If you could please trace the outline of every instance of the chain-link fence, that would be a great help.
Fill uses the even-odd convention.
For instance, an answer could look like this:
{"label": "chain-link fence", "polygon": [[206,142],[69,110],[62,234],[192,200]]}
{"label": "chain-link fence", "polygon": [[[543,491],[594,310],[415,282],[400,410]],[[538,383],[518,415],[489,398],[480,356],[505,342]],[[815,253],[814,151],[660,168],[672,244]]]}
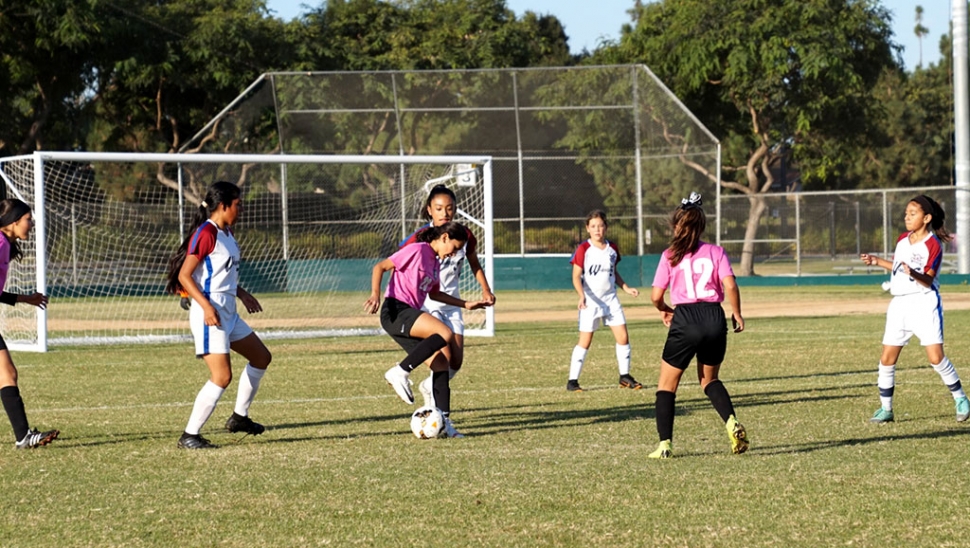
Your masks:
{"label": "chain-link fence", "polygon": [[700,192],[713,204],[719,165],[718,142],[644,65],[587,67],[526,69],[301,73],[266,73],[185,146],[182,151],[291,154],[392,154],[423,155],[472,154],[493,156],[493,197],[497,254],[529,255],[572,252],[585,237],[585,217],[592,209],[604,209],[610,217],[610,236],[626,255],[660,253],[666,242],[666,220],[670,210],[692,191]]}

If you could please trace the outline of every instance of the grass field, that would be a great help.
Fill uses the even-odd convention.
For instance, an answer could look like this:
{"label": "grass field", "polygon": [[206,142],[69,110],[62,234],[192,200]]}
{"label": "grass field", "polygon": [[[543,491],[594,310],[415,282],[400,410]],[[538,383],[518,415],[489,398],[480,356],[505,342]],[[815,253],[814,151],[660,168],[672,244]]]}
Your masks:
{"label": "grass field", "polygon": [[[655,318],[630,321],[634,375],[647,386],[639,391],[618,389],[612,338],[605,330],[596,335],[581,379],[586,392],[565,392],[568,358],[576,339],[574,321],[500,324],[496,337],[469,339],[465,369],[453,382],[453,418],[466,439],[419,441],[407,428],[410,411],[383,381],[381,374],[403,354],[386,336],[269,342],[275,357],[252,409],[252,417],[270,427],[263,436],[243,438],[220,431],[235,398],[235,381],[202,433],[222,447],[208,452],[177,451],[175,443],[206,374],[188,345],[55,348],[47,354],[16,353],[22,388],[32,426],[62,429],[62,437],[49,447],[16,452],[5,419],[0,426],[9,443],[0,449],[0,544],[4,546],[846,546],[966,546],[970,425],[954,422],[952,398],[917,345],[904,349],[896,379],[896,423],[876,426],[866,421],[879,404],[875,382],[884,315],[863,314],[850,316],[751,318],[745,333],[731,336],[722,376],[753,442],[748,454],[733,456],[721,422],[693,379],[679,390],[673,460],[652,462],[645,457],[657,444],[652,401],[665,329]],[[947,312],[948,353],[966,382],[970,379],[970,311]],[[750,289],[745,302],[798,298],[810,293],[824,299],[872,298],[873,288]],[[568,292],[545,295],[501,294],[500,307],[572,306]]]}

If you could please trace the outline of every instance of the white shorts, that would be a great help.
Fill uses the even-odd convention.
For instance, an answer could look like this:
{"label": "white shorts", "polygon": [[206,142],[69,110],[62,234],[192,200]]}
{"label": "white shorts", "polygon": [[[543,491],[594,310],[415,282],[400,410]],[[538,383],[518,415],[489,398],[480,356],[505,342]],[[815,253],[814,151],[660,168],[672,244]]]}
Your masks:
{"label": "white shorts", "polygon": [[462,309],[457,307],[449,306],[441,308],[430,309],[426,306],[421,309],[430,314],[447,325],[452,332],[457,335],[463,335],[464,331],[464,325],[462,313]]}
{"label": "white shorts", "polygon": [[237,296],[226,293],[214,293],[209,296],[209,300],[219,314],[220,326],[211,326],[205,325],[203,308],[193,300],[190,310],[190,326],[195,342],[196,356],[202,356],[208,354],[228,354],[231,343],[242,339],[254,332],[250,327],[238,314],[236,310]]}
{"label": "white shorts", "polygon": [[893,297],[887,311],[885,332],[882,344],[886,346],[905,346],[914,334],[919,340],[922,346],[937,344],[943,344],[943,311],[939,293],[935,292],[913,294]]}
{"label": "white shorts", "polygon": [[597,301],[590,299],[587,295],[586,304],[586,308],[579,310],[579,332],[595,332],[600,325],[613,326],[625,325],[626,322],[622,307],[617,297],[615,295],[602,301]]}

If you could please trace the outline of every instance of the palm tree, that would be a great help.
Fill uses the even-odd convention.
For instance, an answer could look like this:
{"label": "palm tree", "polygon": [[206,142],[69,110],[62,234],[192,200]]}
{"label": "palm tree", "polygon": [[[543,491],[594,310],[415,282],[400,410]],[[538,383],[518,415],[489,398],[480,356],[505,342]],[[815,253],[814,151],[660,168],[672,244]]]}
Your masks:
{"label": "palm tree", "polygon": [[917,68],[922,68],[922,38],[928,34],[929,30],[925,27],[922,24],[924,9],[921,5],[916,5],[916,26],[914,31],[919,41],[919,62]]}

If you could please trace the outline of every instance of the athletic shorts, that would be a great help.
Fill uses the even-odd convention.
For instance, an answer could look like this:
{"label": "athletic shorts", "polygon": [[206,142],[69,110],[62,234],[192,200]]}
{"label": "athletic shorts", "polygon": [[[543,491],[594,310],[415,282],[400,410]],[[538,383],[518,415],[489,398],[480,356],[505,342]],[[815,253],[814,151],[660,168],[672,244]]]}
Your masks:
{"label": "athletic shorts", "polygon": [[695,355],[699,363],[707,365],[720,365],[723,361],[726,352],[727,334],[726,317],[720,303],[703,303],[682,304],[675,307],[672,321],[662,355],[663,360],[674,367],[683,370],[687,368]]}
{"label": "athletic shorts", "polygon": [[595,332],[600,325],[617,326],[626,324],[625,316],[621,304],[615,294],[613,296],[602,301],[594,301],[587,296],[586,303],[586,308],[579,310],[579,332]]}
{"label": "athletic shorts", "polygon": [[385,298],[380,311],[381,327],[409,354],[423,339],[414,338],[410,336],[411,329],[416,321],[424,312],[394,298]]}
{"label": "athletic shorts", "polygon": [[242,339],[253,333],[252,329],[238,314],[236,310],[237,299],[235,295],[227,293],[214,293],[209,295],[209,301],[215,308],[219,315],[220,321],[220,326],[211,326],[205,325],[203,308],[193,300],[189,314],[191,331],[195,342],[196,355],[201,357],[207,354],[228,354],[232,343]]}
{"label": "athletic shorts", "polygon": [[462,309],[457,307],[447,306],[448,307],[430,309],[425,306],[422,310],[429,313],[434,317],[443,322],[455,335],[463,335],[464,331],[464,325],[462,313]]}
{"label": "athletic shorts", "polygon": [[9,349],[8,348],[4,340],[1,334],[0,337],[0,351],[5,350]]}
{"label": "athletic shorts", "polygon": [[922,346],[937,344],[943,344],[943,311],[940,297],[938,292],[912,294],[893,297],[888,307],[883,345],[900,347],[906,345],[910,339],[914,335],[919,339]]}

